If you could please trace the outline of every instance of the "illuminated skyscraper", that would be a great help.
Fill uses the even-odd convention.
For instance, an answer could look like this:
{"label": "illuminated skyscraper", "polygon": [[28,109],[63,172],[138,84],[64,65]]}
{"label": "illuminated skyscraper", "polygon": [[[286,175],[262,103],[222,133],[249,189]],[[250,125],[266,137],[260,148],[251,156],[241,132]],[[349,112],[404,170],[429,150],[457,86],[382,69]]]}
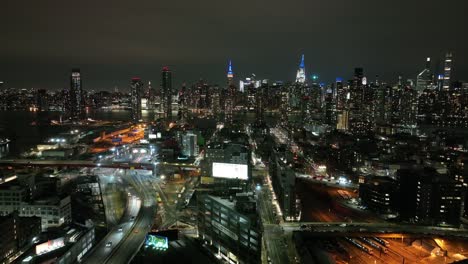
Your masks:
{"label": "illuminated skyscraper", "polygon": [[178,100],[179,107],[178,108],[178,117],[182,124],[183,123],[187,121],[188,110],[187,107],[188,95],[185,83],[182,86],[181,90],[179,91]]}
{"label": "illuminated skyscraper", "polygon": [[234,83],[232,83],[234,76],[232,68],[232,64],[231,60],[229,60],[228,69],[227,73],[228,85],[232,85]]}
{"label": "illuminated skyscraper", "polygon": [[305,67],[304,60],[304,53],[301,58],[301,62],[300,63],[299,68],[296,75],[296,82],[299,83],[305,83],[306,79]]}
{"label": "illuminated skyscraper", "polygon": [[428,57],[426,60],[426,64],[425,69],[418,74],[416,82],[416,90],[420,93],[430,85],[432,80],[431,71],[430,72],[431,59]]}
{"label": "illuminated skyscraper", "polygon": [[70,88],[67,92],[67,100],[65,106],[66,113],[69,118],[73,120],[79,120],[84,118],[84,105],[85,107],[83,92],[82,87],[82,83],[80,69],[73,69],[71,75],[70,84]]}
{"label": "illuminated skyscraper", "polygon": [[131,83],[131,97],[132,117],[133,122],[137,122],[142,118],[141,113],[142,108],[141,101],[141,97],[143,85],[143,82],[138,77],[132,78]]}
{"label": "illuminated skyscraper", "polygon": [[444,63],[444,70],[443,85],[443,89],[445,90],[449,90],[451,83],[452,62],[452,53],[447,51]]}
{"label": "illuminated skyscraper", "polygon": [[225,123],[227,124],[231,124],[233,120],[233,113],[235,105],[236,88],[235,87],[233,83],[234,74],[232,69],[232,65],[231,61],[229,61],[227,74],[228,84],[227,91],[225,99]]}
{"label": "illuminated skyscraper", "polygon": [[164,117],[170,120],[172,117],[172,74],[168,67],[166,66],[162,68],[161,94],[161,100],[162,112],[164,113]]}

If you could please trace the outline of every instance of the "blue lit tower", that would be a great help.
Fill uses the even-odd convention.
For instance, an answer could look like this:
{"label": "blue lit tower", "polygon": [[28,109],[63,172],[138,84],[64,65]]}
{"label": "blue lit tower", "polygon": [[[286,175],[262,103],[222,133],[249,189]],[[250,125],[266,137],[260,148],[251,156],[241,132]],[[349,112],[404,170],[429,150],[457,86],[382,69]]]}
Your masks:
{"label": "blue lit tower", "polygon": [[306,79],[305,69],[304,60],[304,54],[302,54],[301,61],[299,65],[299,69],[297,71],[296,78],[296,82],[299,83],[305,83]]}
{"label": "blue lit tower", "polygon": [[228,67],[227,76],[228,82],[228,86],[232,85],[233,83],[233,78],[234,76],[232,68],[232,64],[231,60],[229,60]]}
{"label": "blue lit tower", "polygon": [[131,81],[131,99],[132,115],[132,119],[134,122],[138,122],[142,117],[142,113],[141,112],[142,108],[141,101],[141,97],[143,85],[143,82],[138,77],[134,77]]}
{"label": "blue lit tower", "polygon": [[234,75],[232,68],[232,63],[230,59],[229,61],[227,75],[228,84],[226,96],[225,101],[225,123],[227,124],[231,124],[233,120],[233,112],[235,104],[236,89],[233,83],[233,79]]}

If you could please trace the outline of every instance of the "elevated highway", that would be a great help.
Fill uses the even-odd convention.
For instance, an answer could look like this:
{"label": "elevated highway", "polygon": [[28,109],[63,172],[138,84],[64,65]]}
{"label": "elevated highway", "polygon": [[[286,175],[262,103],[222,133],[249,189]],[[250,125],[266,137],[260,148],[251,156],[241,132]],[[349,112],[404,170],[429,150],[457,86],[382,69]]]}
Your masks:
{"label": "elevated highway", "polygon": [[179,167],[183,169],[187,169],[194,170],[199,168],[199,166],[187,163],[180,163],[162,162],[154,163],[146,162],[148,163],[137,162],[139,163],[129,162],[105,161],[100,161],[98,162],[90,160],[46,160],[24,159],[17,159],[13,160],[0,160],[0,166],[10,166],[14,167],[21,166],[49,167],[87,167],[91,168],[98,167],[106,168],[125,169],[153,170],[157,166],[166,166]]}

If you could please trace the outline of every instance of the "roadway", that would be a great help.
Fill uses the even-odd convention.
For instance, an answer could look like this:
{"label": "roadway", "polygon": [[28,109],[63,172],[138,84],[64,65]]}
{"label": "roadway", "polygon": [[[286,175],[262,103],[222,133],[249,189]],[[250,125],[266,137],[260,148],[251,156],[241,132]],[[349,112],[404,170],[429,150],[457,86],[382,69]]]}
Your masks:
{"label": "roadway", "polygon": [[0,166],[33,166],[46,167],[55,166],[78,167],[88,167],[92,168],[97,167],[107,168],[128,169],[153,170],[155,165],[162,166],[168,166],[184,168],[193,169],[199,168],[200,167],[189,163],[167,162],[150,163],[146,162],[127,162],[107,161],[103,161],[97,162],[90,160],[46,160],[24,159],[16,159],[14,160],[0,160]]}
{"label": "roadway", "polygon": [[[152,195],[152,190],[145,185],[146,177],[152,173],[132,170],[130,174],[124,171],[123,179],[131,185],[136,192],[130,192],[128,208],[119,224],[113,228],[99,244],[95,248],[90,256],[86,259],[86,263],[94,263],[98,264],[105,263],[128,263],[137,253],[145,240],[147,232],[149,232],[153,221],[156,209],[154,198]],[[111,246],[105,245],[109,242],[113,242]],[[122,231],[118,230],[122,227]]]}
{"label": "roadway", "polygon": [[332,234],[335,236],[346,236],[355,234],[357,236],[366,236],[366,234],[378,234],[382,235],[389,234],[389,235],[396,234],[396,238],[403,236],[407,237],[411,235],[420,236],[432,236],[451,237],[468,238],[468,230],[466,229],[451,228],[431,226],[421,226],[386,223],[351,222],[353,223],[345,222],[286,222],[280,224],[283,228],[285,232],[302,231],[306,231],[320,233],[324,235],[328,233]]}
{"label": "roadway", "polygon": [[[93,250],[89,256],[84,259],[86,263],[94,263],[98,264],[102,263],[106,263],[109,258],[114,251],[116,251],[117,245],[123,241],[126,237],[130,235],[135,224],[135,220],[131,218],[140,215],[141,201],[140,199],[133,195],[128,198],[127,209],[118,226],[116,226],[110,230],[108,234],[93,248]],[[111,241],[112,245],[110,247],[106,244]],[[119,228],[122,228],[122,231],[119,231]]]}

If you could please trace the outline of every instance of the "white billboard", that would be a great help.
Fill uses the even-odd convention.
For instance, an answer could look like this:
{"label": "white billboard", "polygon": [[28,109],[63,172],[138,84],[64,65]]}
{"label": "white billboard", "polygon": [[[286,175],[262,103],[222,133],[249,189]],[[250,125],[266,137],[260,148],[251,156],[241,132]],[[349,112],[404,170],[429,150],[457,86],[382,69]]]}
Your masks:
{"label": "white billboard", "polygon": [[247,180],[248,178],[248,166],[244,164],[219,163],[214,162],[212,167],[213,167],[212,173],[213,177],[223,178],[236,179]]}

